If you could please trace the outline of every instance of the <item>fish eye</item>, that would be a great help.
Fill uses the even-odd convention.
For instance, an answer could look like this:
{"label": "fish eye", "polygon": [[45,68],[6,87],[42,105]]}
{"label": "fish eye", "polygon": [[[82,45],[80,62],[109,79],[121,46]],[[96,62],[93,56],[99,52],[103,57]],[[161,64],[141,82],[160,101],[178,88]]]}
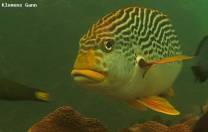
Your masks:
{"label": "fish eye", "polygon": [[105,51],[109,52],[112,51],[114,43],[114,41],[112,40],[108,40],[104,42],[104,45]]}

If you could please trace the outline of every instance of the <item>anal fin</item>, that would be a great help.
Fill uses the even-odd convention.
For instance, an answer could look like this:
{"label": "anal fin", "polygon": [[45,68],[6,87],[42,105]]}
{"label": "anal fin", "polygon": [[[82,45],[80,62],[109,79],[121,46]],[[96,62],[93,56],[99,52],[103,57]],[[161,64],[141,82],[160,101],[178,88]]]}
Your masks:
{"label": "anal fin", "polygon": [[138,102],[138,103],[143,105],[152,110],[162,113],[169,115],[178,115],[181,113],[175,109],[166,99],[158,96],[150,96],[152,97],[148,97],[137,99],[136,102]]}

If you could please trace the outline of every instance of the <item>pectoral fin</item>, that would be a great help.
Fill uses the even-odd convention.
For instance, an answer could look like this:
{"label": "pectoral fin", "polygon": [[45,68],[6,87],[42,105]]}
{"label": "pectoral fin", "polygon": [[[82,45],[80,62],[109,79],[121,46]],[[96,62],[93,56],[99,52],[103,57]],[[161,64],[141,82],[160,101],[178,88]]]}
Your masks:
{"label": "pectoral fin", "polygon": [[162,64],[174,62],[181,61],[189,60],[193,58],[193,56],[179,55],[177,56],[175,56],[161,59],[157,61],[151,62],[148,64]]}
{"label": "pectoral fin", "polygon": [[151,62],[147,62],[143,59],[140,59],[138,62],[139,66],[144,69],[143,78],[144,78],[146,74],[151,67],[156,64],[162,64],[174,62],[181,61],[189,60],[193,58],[193,56],[179,55],[177,56],[169,57],[160,59],[160,60],[153,61]]}
{"label": "pectoral fin", "polygon": [[137,100],[136,101],[140,104],[142,104],[148,108],[149,108],[155,111],[170,115],[178,115],[181,113],[175,109],[166,99],[158,96],[153,96],[151,97],[142,98]]}

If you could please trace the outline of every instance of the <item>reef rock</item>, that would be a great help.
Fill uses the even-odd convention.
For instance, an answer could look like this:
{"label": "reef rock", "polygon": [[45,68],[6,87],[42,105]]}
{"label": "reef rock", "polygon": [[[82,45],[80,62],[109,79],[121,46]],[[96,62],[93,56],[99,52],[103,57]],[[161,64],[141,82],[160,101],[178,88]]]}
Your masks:
{"label": "reef rock", "polygon": [[68,106],[64,106],[57,109],[53,112],[49,114],[40,121],[34,124],[28,131],[29,132],[105,132],[107,131],[105,127],[97,120],[93,118],[88,118],[83,116],[78,112],[72,109],[72,108]]}
{"label": "reef rock", "polygon": [[[42,120],[34,124],[28,131],[29,132],[106,132],[107,130],[97,119],[93,118],[89,118],[82,116],[78,111],[74,110],[69,106],[64,106],[57,109],[53,112],[44,117]],[[168,125],[170,121],[167,123],[160,118],[157,117],[156,120],[160,119],[158,120],[160,121],[149,121],[142,123],[135,124],[131,126],[128,128],[121,130],[121,132],[208,132],[204,130],[207,130],[208,113],[207,113],[199,119],[199,116],[190,115],[192,116],[187,116],[177,124],[175,125]]]}
{"label": "reef rock", "polygon": [[140,124],[136,124],[128,128],[123,130],[123,132],[166,132],[168,131],[168,127],[167,126],[162,124],[155,121],[150,121]]}
{"label": "reef rock", "polygon": [[194,126],[198,119],[197,117],[192,117],[194,118],[190,118],[185,121],[175,125],[169,127],[161,123],[154,121],[149,121],[144,123],[138,124],[136,124],[128,128],[123,130],[123,132],[192,132],[192,130]]}
{"label": "reef rock", "polygon": [[208,112],[206,112],[199,120],[199,122],[198,120],[193,129],[193,132],[208,132]]}

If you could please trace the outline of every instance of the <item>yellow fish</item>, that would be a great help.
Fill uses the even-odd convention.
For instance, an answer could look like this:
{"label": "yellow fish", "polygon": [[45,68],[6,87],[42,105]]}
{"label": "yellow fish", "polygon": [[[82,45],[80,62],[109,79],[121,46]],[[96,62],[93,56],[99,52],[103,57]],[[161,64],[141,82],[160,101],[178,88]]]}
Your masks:
{"label": "yellow fish", "polygon": [[127,102],[129,105],[139,109],[146,108],[169,115],[178,115],[180,112],[173,107],[165,97],[174,93],[171,87],[173,83],[180,71],[182,66],[182,61],[191,59],[192,57],[183,55],[180,48],[180,44],[174,29],[167,15],[166,15],[160,11],[154,9],[139,7],[127,7],[113,12],[101,18],[97,23],[92,25],[89,30],[80,40],[80,46],[78,55],[75,62],[74,67],[71,73],[75,81],[90,89],[98,92]]}

